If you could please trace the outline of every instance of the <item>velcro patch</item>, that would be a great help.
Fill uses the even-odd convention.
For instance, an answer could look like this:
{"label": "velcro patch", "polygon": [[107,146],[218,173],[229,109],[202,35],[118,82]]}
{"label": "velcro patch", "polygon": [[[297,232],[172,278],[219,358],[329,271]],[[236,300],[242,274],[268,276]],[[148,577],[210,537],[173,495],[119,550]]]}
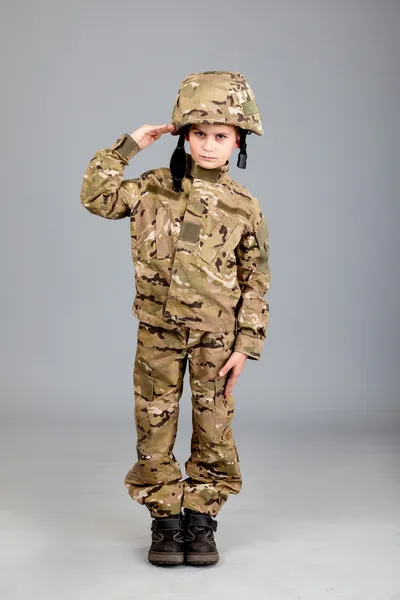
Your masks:
{"label": "velcro patch", "polygon": [[259,113],[259,110],[255,100],[249,100],[243,103],[242,102],[243,111],[245,116],[251,116],[251,115]]}
{"label": "velcro patch", "polygon": [[198,242],[201,225],[196,223],[186,221],[182,223],[180,235],[179,240],[194,243]]}
{"label": "velcro patch", "polygon": [[262,250],[265,241],[267,240],[268,236],[268,227],[267,222],[264,216],[263,216],[261,221],[256,231],[255,230],[255,234],[257,241],[258,245]]}
{"label": "velcro patch", "polygon": [[124,135],[119,137],[116,143],[111,147],[116,150],[125,158],[130,158],[132,153],[139,147],[135,140],[134,141],[129,134]]}

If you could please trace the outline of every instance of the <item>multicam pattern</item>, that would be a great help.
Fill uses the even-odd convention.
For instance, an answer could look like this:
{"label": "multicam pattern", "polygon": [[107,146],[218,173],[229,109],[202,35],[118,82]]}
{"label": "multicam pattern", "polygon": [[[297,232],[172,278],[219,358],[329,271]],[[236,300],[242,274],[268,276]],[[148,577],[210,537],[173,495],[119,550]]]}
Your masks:
{"label": "multicam pattern", "polygon": [[[137,431],[137,450],[138,460],[126,476],[125,483],[131,497],[138,502],[147,506],[153,516],[166,516],[178,513],[184,507],[215,516],[230,495],[239,493],[242,483],[238,456],[231,428],[234,411],[234,400],[232,395],[224,397],[227,375],[221,377],[217,374],[232,352],[235,340],[235,332],[211,333],[183,327],[169,330],[139,322],[137,347],[134,368],[135,416]],[[191,454],[185,465],[188,478],[181,482],[182,473],[173,452],[177,429],[179,405],[187,362],[189,367],[192,402],[193,432],[191,442]]]}
{"label": "multicam pattern", "polygon": [[207,71],[200,73],[193,73],[184,79],[177,94],[171,120],[176,128],[173,135],[178,135],[180,128],[187,124],[204,123],[211,124],[220,123],[237,126],[260,135],[264,135],[259,110],[255,100],[254,94],[245,78],[238,72],[216,71]]}
{"label": "multicam pattern", "polygon": [[269,308],[264,296],[270,285],[268,227],[258,202],[247,190],[229,176],[229,163],[216,169],[202,169],[187,153],[187,173],[182,181],[183,193],[173,191],[171,174],[167,167],[147,171],[137,178],[123,180],[124,168],[140,148],[128,134],[123,134],[111,147],[98,150],[90,162],[84,175],[80,197],[83,205],[92,213],[110,219],[130,217],[132,253],[135,270],[136,293],[132,308],[133,314],[141,321],[173,331],[180,326],[208,332],[236,331],[234,349],[244,353],[251,359],[258,359],[264,343],[268,324]]}

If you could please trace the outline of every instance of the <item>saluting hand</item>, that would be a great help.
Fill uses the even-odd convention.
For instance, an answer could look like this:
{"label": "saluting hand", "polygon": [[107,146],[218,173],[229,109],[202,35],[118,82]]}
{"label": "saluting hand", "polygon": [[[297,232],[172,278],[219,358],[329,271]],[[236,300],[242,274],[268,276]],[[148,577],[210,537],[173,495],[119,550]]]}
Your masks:
{"label": "saluting hand", "polygon": [[175,130],[175,126],[172,124],[152,125],[144,124],[130,135],[136,142],[141,150],[147,147],[160,138],[164,134],[169,132],[171,133]]}
{"label": "saluting hand", "polygon": [[223,367],[219,372],[219,375],[222,376],[230,370],[231,372],[226,384],[224,392],[224,397],[227,398],[232,392],[234,386],[240,374],[247,359],[247,355],[241,352],[235,351],[231,354],[228,360]]}

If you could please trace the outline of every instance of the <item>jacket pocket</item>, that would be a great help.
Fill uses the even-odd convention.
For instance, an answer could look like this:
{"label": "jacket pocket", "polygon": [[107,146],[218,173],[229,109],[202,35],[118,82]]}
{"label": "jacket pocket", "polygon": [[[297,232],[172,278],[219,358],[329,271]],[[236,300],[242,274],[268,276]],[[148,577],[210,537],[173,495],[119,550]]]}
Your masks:
{"label": "jacket pocket", "polygon": [[224,215],[218,222],[206,239],[198,252],[199,257],[208,264],[215,264],[220,271],[223,264],[225,264],[228,257],[240,241],[241,227],[236,220],[228,215]]}
{"label": "jacket pocket", "polygon": [[163,206],[156,209],[156,255],[157,259],[169,258],[171,255],[171,223],[170,206]]}
{"label": "jacket pocket", "polygon": [[171,237],[171,223],[170,206],[165,206],[155,207],[153,201],[150,203],[144,203],[137,213],[135,221],[136,237],[136,253],[139,260],[147,261],[157,259],[163,259],[171,257],[171,250],[172,246]]}
{"label": "jacket pocket", "polygon": [[153,202],[143,198],[141,204],[136,213],[135,218],[136,248],[137,256],[139,260],[150,260],[156,258],[156,210]]}

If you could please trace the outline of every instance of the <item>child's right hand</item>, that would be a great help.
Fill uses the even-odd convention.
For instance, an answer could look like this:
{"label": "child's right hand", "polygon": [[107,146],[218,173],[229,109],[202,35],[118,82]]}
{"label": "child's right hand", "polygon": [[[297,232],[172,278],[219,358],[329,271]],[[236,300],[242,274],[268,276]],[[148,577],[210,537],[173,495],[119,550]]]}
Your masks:
{"label": "child's right hand", "polygon": [[131,134],[131,136],[136,142],[141,150],[147,147],[160,138],[162,134],[169,132],[173,132],[175,128],[174,124],[152,125],[146,125],[148,124],[142,126]]}

